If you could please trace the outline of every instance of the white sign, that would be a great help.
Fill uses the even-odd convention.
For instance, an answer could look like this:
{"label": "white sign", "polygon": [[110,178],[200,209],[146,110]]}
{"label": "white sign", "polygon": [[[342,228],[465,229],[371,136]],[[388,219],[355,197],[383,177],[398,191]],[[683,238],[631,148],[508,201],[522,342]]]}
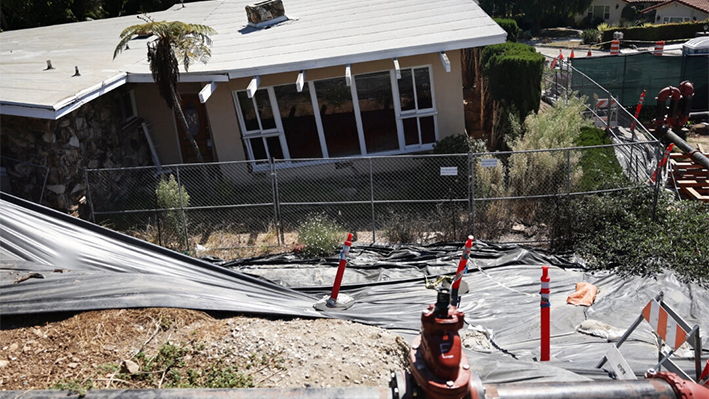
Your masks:
{"label": "white sign", "polygon": [[628,364],[621,354],[618,349],[615,345],[611,345],[611,348],[606,352],[606,357],[608,361],[615,373],[618,379],[623,380],[637,380],[637,378]]}
{"label": "white sign", "polygon": [[440,167],[440,175],[443,176],[457,176],[458,172],[458,171],[457,167]]}
{"label": "white sign", "polygon": [[481,162],[481,167],[497,167],[498,165],[498,159],[494,158],[490,158],[492,159],[482,159]]}

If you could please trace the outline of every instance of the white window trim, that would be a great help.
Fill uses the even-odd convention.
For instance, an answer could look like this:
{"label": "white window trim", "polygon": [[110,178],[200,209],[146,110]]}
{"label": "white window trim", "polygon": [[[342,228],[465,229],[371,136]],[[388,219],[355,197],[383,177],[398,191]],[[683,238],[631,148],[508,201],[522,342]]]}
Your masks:
{"label": "white window trim", "polygon": [[[122,115],[123,119],[122,123],[123,122],[129,122],[137,118],[138,118],[137,105],[135,99],[135,94],[133,88],[127,92],[121,94],[121,110],[124,115]],[[123,100],[125,95],[129,96],[131,108],[130,110],[125,109],[125,105]],[[129,116],[129,110],[131,113]]]}
{"label": "white window trim", "polygon": [[[429,64],[401,68],[411,70],[415,105],[416,109],[401,111],[401,101],[395,69],[373,71],[353,76],[350,86],[350,90],[358,135],[360,154],[350,156],[345,158],[354,158],[371,155],[389,155],[404,154],[432,150],[435,142],[439,140],[435,90],[433,76],[433,66]],[[389,72],[397,129],[398,149],[371,153],[367,152],[361,113],[357,92],[356,77],[379,72]],[[254,162],[254,171],[262,171],[268,169],[267,165],[257,164],[261,159],[255,160],[249,140],[259,138],[263,140],[267,155],[270,159],[270,153],[265,139],[278,136],[284,159],[278,163],[279,167],[287,167],[291,164],[290,160],[303,164],[301,159],[291,160],[275,92],[273,85],[259,89],[267,91],[269,97],[276,127],[264,130],[257,112],[258,131],[247,131],[244,118],[237,93],[245,90],[232,90],[232,97],[236,108],[241,135],[250,161]],[[330,159],[321,118],[315,85],[317,81],[329,80],[334,78],[327,78],[307,81],[323,159]],[[432,108],[419,110],[414,72],[418,68],[427,68],[428,72],[432,99]],[[419,118],[434,116],[434,143],[421,144],[421,134]],[[403,124],[403,119],[416,118],[418,127],[419,144],[406,145]],[[258,109],[254,95],[250,100],[254,109]]]}

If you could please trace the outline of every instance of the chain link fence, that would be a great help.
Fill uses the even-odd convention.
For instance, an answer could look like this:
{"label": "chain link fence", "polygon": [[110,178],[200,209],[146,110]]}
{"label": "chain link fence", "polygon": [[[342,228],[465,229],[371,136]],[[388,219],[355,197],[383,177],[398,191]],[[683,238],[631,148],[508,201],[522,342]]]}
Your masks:
{"label": "chain link fence", "polygon": [[[297,243],[299,226],[321,215],[335,222],[345,231],[355,233],[357,243],[428,243],[459,241],[470,234],[489,241],[534,243],[547,241],[547,225],[555,215],[557,202],[582,196],[646,186],[654,167],[647,163],[632,162],[632,167],[621,167],[616,155],[641,153],[658,146],[658,142],[631,142],[601,146],[532,151],[439,155],[412,155],[377,157],[228,162],[224,163],[173,165],[156,168],[89,169],[85,171],[93,221],[172,249],[199,255],[223,256],[223,251],[236,248],[290,245]],[[599,174],[594,165],[598,160],[615,165],[619,180]]]}
{"label": "chain link fence", "polygon": [[42,203],[45,195],[45,191],[49,174],[49,168],[46,166],[38,165],[15,159],[6,157],[2,157],[0,173],[0,189],[3,191],[32,202],[38,203]]}

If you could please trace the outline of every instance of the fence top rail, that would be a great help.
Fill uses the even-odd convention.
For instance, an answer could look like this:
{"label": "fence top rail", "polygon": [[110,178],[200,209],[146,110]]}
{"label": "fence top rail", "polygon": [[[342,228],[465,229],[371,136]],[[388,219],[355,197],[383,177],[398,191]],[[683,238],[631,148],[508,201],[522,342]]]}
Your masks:
{"label": "fence top rail", "polygon": [[10,157],[2,156],[0,158],[4,159],[23,164],[29,165],[35,167],[46,169],[48,169],[48,166],[44,165],[40,165],[29,162],[16,159]]}
{"label": "fence top rail", "polygon": [[[332,158],[310,158],[288,159],[273,159],[274,164],[286,163],[297,164],[301,163],[305,166],[313,166],[323,164],[347,162],[366,160],[385,159],[410,159],[433,158],[465,158],[469,155],[477,157],[482,156],[493,156],[519,154],[524,153],[547,152],[577,150],[584,150],[600,148],[626,146],[649,145],[657,145],[661,143],[657,140],[650,140],[646,141],[638,141],[634,142],[577,147],[566,147],[546,149],[527,150],[517,151],[507,151],[468,153],[436,154],[411,154],[379,156],[364,156]],[[141,166],[137,167],[105,168],[86,169],[87,172],[135,171],[140,170],[157,170],[157,166]],[[231,161],[207,163],[206,165],[224,165],[254,163],[268,164],[270,162],[265,160],[263,161]],[[179,164],[163,165],[163,170],[173,167],[198,167],[206,164],[190,163],[192,164]],[[161,173],[166,173],[169,171],[164,171]]]}
{"label": "fence top rail", "polygon": [[599,148],[631,146],[646,145],[657,145],[661,143],[657,140],[650,141],[642,141],[627,143],[608,144],[600,145],[577,147],[567,147],[548,149],[513,151],[486,152],[476,153],[470,154],[475,157],[489,155],[511,155],[524,153],[547,152],[579,150],[585,150]]}

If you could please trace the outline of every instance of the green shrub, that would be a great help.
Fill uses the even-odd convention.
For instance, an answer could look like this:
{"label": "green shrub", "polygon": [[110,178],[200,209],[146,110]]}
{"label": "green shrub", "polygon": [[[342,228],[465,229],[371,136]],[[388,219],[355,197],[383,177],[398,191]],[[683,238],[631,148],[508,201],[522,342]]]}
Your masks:
{"label": "green shrub", "polygon": [[314,214],[307,217],[305,222],[301,224],[298,230],[299,234],[298,241],[303,246],[301,253],[307,257],[317,257],[333,255],[345,239],[342,227],[334,221],[330,219],[324,214]]}
{"label": "green shrub", "polygon": [[185,220],[181,209],[189,207],[190,197],[185,188],[180,186],[172,174],[167,178],[162,178],[156,188],[157,206],[161,209],[168,209],[164,212],[165,218],[164,225],[174,233],[181,231],[186,221]]}
{"label": "green shrub", "polygon": [[694,38],[697,32],[703,32],[703,26],[707,24],[707,20],[700,22],[669,23],[658,25],[628,27],[626,28],[616,27],[602,32],[603,36],[602,42],[610,42],[613,38],[613,33],[617,31],[624,33],[624,40],[652,41],[665,40],[688,39]]}
{"label": "green shrub", "polygon": [[[590,148],[582,151],[579,166],[583,172],[583,175],[576,185],[575,191],[591,191],[603,188],[608,188],[609,181],[619,181],[623,186],[627,186],[627,182],[617,158],[613,147],[605,147],[601,148]],[[574,143],[577,146],[584,147],[608,144],[612,143],[604,130],[591,126],[583,126],[580,131],[581,133]]]}
{"label": "green shrub", "polygon": [[541,81],[545,58],[532,47],[524,44],[507,42],[505,43],[488,46],[483,49],[481,57],[481,64],[483,68],[483,73],[487,80],[491,99],[496,102],[503,103],[507,109],[514,106],[520,119],[524,119],[527,114],[538,111],[541,98]]}
{"label": "green shrub", "polygon": [[588,44],[589,45],[597,43],[600,36],[600,32],[596,29],[587,29],[582,32],[581,36],[583,45],[584,44]]}
{"label": "green shrub", "polygon": [[493,18],[494,21],[503,29],[507,32],[507,42],[517,42],[517,38],[520,31],[520,29],[517,24],[517,23],[514,19],[498,18]]}
{"label": "green shrub", "polygon": [[586,260],[588,267],[598,269],[614,269],[622,275],[627,274],[650,276],[656,274],[663,268],[674,269],[683,281],[694,281],[703,284],[709,283],[709,222],[707,205],[698,202],[688,201],[676,201],[667,193],[663,191],[655,208],[655,191],[649,188],[639,188],[634,190],[615,192],[573,199],[559,199],[556,205],[556,218],[550,222],[550,237],[555,250],[572,250]]}
{"label": "green shrub", "polygon": [[472,152],[474,153],[487,151],[486,140],[474,139],[463,133],[450,135],[434,143],[432,152],[435,154],[456,154]]}

